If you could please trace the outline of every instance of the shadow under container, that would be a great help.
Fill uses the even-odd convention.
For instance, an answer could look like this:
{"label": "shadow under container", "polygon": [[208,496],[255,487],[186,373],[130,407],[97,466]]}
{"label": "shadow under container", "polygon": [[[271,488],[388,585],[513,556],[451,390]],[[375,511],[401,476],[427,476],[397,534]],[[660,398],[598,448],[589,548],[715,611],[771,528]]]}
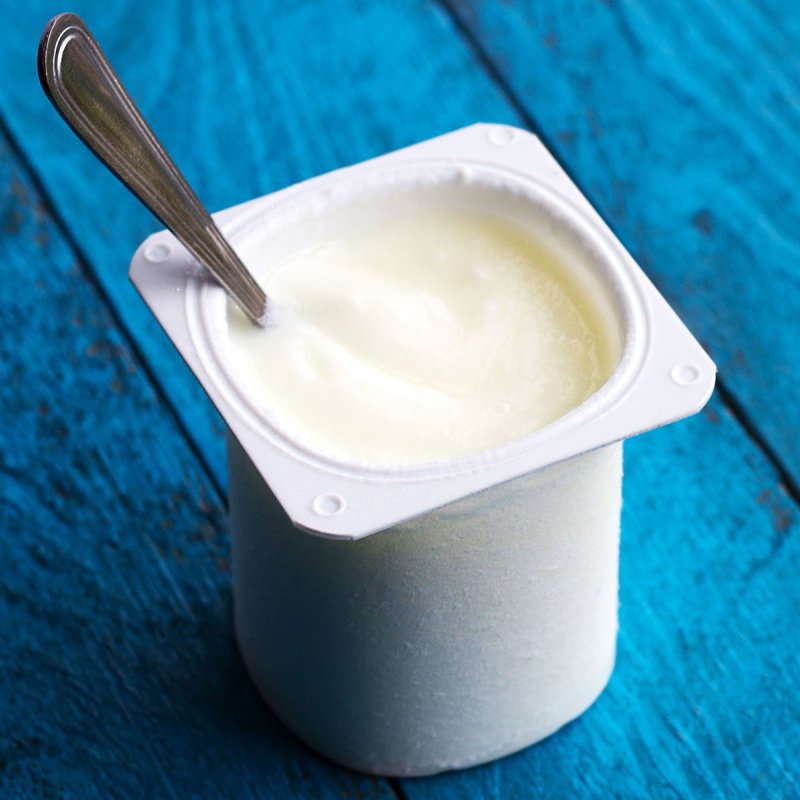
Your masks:
{"label": "shadow under container", "polygon": [[247,264],[265,247],[287,253],[347,229],[354,219],[376,223],[405,208],[458,207],[489,210],[527,229],[550,248],[591,293],[621,356],[608,383],[580,406],[525,439],[470,457],[414,468],[378,469],[332,460],[308,449],[247,397],[228,370],[223,349],[226,299],[169,233],[154,234],[139,248],[131,266],[132,279],[228,424],[229,499],[233,540],[233,585],[237,638],[250,674],[270,707],[301,739],[332,760],[361,771],[392,776],[424,775],[482,763],[539,741],[582,713],[604,689],[613,668],[617,627],[618,562],[623,439],[698,411],[712,392],[715,370],[712,362],[535,136],[505,126],[477,125],[307,182],[218,214],[217,220]]}

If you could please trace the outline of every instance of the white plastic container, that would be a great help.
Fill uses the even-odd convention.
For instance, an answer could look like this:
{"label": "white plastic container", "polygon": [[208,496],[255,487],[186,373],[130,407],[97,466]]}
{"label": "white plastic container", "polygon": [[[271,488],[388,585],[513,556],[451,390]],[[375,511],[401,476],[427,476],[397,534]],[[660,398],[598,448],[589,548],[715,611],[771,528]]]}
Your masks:
{"label": "white plastic container", "polygon": [[586,402],[547,427],[509,445],[466,458],[410,468],[371,468],[320,456],[262,411],[230,374],[220,345],[225,299],[169,233],[158,233],[144,242],[131,263],[132,280],[229,425],[229,487],[234,559],[234,590],[237,638],[251,675],[274,712],[316,750],[349,767],[385,775],[423,775],[484,762],[540,740],[580,714],[601,693],[613,668],[617,623],[617,585],[623,439],[698,411],[712,392],[715,370],[711,361],[535,136],[510,127],[478,125],[307,182],[218,214],[216,218],[244,259],[266,245],[286,252],[345,227],[353,214],[391,214],[393,209],[441,204],[488,209],[530,229],[558,252],[594,295],[609,331],[620,340],[622,358],[610,380]]}

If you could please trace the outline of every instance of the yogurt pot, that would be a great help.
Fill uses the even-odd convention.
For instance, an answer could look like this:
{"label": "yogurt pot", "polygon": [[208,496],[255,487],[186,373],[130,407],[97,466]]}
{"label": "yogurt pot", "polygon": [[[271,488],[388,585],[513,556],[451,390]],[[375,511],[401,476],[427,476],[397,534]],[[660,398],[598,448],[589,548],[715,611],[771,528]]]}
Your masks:
{"label": "yogurt pot", "polygon": [[596,699],[610,678],[615,656],[623,439],[697,412],[711,395],[715,366],[536,136],[505,126],[475,125],[222,211],[214,217],[248,265],[262,253],[289,254],[369,221],[375,227],[412,208],[433,213],[444,208],[496,215],[524,229],[559,255],[562,265],[593,299],[603,330],[619,356],[608,380],[587,399],[537,431],[482,451],[424,463],[375,465],[341,457],[313,444],[262,405],[225,350],[229,324],[226,298],[169,232],[149,236],[132,259],[131,279],[226,421],[236,634],[248,670],[269,706],[297,735],[322,754],[348,767],[385,776],[420,776],[482,763],[535,743],[581,714]]}

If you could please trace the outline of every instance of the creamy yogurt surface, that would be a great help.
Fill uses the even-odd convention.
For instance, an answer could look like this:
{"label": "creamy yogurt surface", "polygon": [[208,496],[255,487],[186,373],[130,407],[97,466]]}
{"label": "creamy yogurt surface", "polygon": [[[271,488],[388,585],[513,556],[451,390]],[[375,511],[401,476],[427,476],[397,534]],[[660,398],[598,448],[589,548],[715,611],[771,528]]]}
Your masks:
{"label": "creamy yogurt surface", "polygon": [[578,406],[608,380],[620,357],[591,295],[548,247],[518,225],[491,214],[463,209],[440,209],[403,215],[296,252],[277,264],[251,265],[271,300],[282,309],[280,323],[266,329],[254,328],[230,302],[227,307],[226,358],[239,386],[283,434],[305,447],[330,458],[374,466],[410,466],[467,456],[521,439]]}

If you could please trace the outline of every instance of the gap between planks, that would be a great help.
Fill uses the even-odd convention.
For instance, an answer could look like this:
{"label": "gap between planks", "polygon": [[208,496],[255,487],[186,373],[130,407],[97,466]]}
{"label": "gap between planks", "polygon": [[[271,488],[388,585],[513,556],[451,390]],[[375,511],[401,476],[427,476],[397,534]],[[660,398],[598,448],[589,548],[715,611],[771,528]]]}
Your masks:
{"label": "gap between planks", "polygon": [[397,796],[397,800],[409,800],[408,796],[403,787],[402,786],[401,779],[392,777],[393,778],[386,778],[387,783],[392,792]]}
{"label": "gap between planks", "polygon": [[[512,87],[504,77],[490,55],[453,7],[454,0],[434,0],[450,20],[455,31],[460,35],[473,56],[475,61],[484,71],[506,101],[526,127],[542,140],[545,146],[557,160],[570,179],[583,192],[580,182],[558,158],[558,151],[553,141],[542,130]],[[723,406],[731,415],[776,471],[781,485],[791,499],[800,507],[800,484],[792,476],[790,471],[781,458],[769,444],[745,409],[718,373],[716,381],[716,389]]]}
{"label": "gap between planks", "polygon": [[159,400],[167,410],[182,437],[202,468],[223,507],[227,507],[227,496],[206,459],[198,447],[158,377],[100,281],[90,261],[57,209],[49,193],[7,124],[4,117],[0,116],[0,132],[7,139],[11,153],[25,173],[42,199],[44,206],[54,225],[76,257],[83,273],[99,296],[126,344],[149,382]]}

